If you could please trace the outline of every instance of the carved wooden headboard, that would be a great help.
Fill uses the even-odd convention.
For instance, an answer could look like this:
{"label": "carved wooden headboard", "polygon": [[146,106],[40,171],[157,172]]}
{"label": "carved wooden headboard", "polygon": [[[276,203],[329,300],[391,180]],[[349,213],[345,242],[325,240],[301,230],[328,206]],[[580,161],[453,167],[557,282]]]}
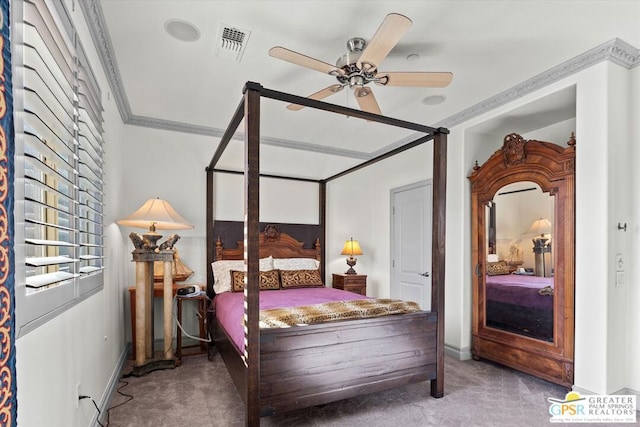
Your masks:
{"label": "carved wooden headboard", "polygon": [[[304,249],[304,242],[299,241],[288,234],[281,232],[276,225],[271,224],[266,226],[260,234],[259,243],[260,258],[271,256],[275,258],[312,258],[322,262],[322,252],[319,238],[317,238],[312,249]],[[243,241],[237,241],[237,248],[224,248],[222,240],[218,237],[215,244],[215,248],[216,260],[238,260],[243,259],[244,253],[244,246]]]}

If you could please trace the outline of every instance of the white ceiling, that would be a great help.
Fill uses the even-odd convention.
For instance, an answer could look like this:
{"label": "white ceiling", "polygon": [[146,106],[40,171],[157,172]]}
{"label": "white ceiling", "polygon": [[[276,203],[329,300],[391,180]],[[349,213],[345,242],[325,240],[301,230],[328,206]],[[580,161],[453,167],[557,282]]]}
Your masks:
{"label": "white ceiling", "polygon": [[[372,87],[384,115],[431,126],[451,123],[454,118],[474,106],[617,38],[631,45],[633,67],[639,61],[637,49],[640,45],[640,1],[270,1],[102,0],[82,4],[112,82],[112,90],[126,122],[218,136],[227,125],[240,100],[245,82],[254,80],[267,88],[304,96],[336,83],[336,78],[270,57],[267,50],[279,45],[332,64],[346,51],[346,41],[353,36],[369,40],[387,14],[393,12],[404,14],[413,21],[413,26],[378,69],[385,71],[452,71],[455,77],[447,88]],[[325,113],[307,108],[297,112],[288,111],[284,104],[269,100],[263,103],[262,135],[274,146],[305,144],[314,152],[328,150],[339,156],[367,158],[412,133],[353,118],[330,117]],[[251,32],[240,63],[224,55],[215,56],[216,40],[221,23]],[[180,19],[194,24],[202,35],[196,42],[183,42],[170,37],[163,28],[169,19]],[[346,89],[325,101],[357,108],[350,90]],[[443,95],[447,100],[439,105],[426,105],[421,101],[429,95]],[[407,61],[408,54],[421,55],[417,61]]]}

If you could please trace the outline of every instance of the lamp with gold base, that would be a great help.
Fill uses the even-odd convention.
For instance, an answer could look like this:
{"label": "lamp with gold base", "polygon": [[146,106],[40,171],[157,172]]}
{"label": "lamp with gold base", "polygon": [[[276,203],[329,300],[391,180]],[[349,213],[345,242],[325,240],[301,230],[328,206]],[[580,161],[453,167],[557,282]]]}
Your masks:
{"label": "lamp with gold base", "polygon": [[349,268],[344,274],[357,274],[353,267],[356,265],[357,260],[353,255],[364,255],[357,240],[353,240],[353,238],[349,238],[351,239],[346,241],[342,250],[341,255],[349,255],[349,258],[347,258],[346,262]]}

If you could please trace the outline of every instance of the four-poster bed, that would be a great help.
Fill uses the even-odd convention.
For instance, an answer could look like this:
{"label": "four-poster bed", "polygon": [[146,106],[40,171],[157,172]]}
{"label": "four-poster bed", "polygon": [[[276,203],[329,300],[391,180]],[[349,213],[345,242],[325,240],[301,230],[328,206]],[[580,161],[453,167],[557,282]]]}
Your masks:
{"label": "four-poster bed", "polygon": [[[444,348],[444,263],[446,164],[446,129],[429,127],[267,89],[256,83],[248,82],[243,91],[244,95],[207,169],[207,259],[209,264],[225,260],[245,260],[246,285],[243,294],[244,319],[244,341],[234,345],[230,332],[215,319],[220,310],[216,296],[209,314],[210,332],[236,386],[246,404],[246,425],[258,425],[260,417],[405,385],[410,383],[429,380],[433,397],[443,397]],[[261,309],[266,295],[271,296],[282,292],[301,293],[301,289],[261,290],[266,282],[264,263],[271,259],[313,258],[319,261],[320,276],[324,277],[324,259],[326,183],[384,159],[431,140],[433,144],[432,302],[430,311],[419,311],[353,320],[344,320],[283,328],[260,328]],[[391,151],[328,178],[317,180],[319,188],[319,223],[315,242],[307,242],[307,249],[294,237],[278,230],[261,229],[259,221],[259,182],[261,175],[259,171],[260,97],[282,101],[395,126],[420,132],[422,136]],[[233,249],[234,241],[221,241],[216,234],[213,205],[214,173],[238,173],[216,169],[216,165],[243,118],[245,125],[245,216],[243,240]],[[212,294],[214,287],[214,274],[212,269],[208,274],[208,291]],[[320,290],[315,282],[314,291],[342,291],[330,289]],[[300,179],[277,176],[284,179]]]}

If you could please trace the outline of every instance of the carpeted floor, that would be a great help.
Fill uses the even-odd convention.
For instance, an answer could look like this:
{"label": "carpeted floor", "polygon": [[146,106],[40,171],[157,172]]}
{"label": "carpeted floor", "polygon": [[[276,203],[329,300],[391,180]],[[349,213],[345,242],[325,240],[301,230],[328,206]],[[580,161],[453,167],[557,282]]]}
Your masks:
{"label": "carpeted floor", "polygon": [[[445,357],[445,396],[440,399],[431,398],[429,382],[410,385],[405,387],[261,419],[261,425],[266,426],[409,427],[421,426],[539,426],[550,425],[548,396],[563,400],[567,389],[489,362],[461,361]],[[137,426],[223,427],[244,425],[244,408],[220,356],[216,355],[214,361],[208,361],[205,355],[184,358],[181,366],[174,369],[152,372],[144,376],[124,378],[120,385],[121,393],[132,396],[132,400],[117,392],[113,397],[109,414],[109,427]],[[106,426],[106,416],[101,419]]]}

